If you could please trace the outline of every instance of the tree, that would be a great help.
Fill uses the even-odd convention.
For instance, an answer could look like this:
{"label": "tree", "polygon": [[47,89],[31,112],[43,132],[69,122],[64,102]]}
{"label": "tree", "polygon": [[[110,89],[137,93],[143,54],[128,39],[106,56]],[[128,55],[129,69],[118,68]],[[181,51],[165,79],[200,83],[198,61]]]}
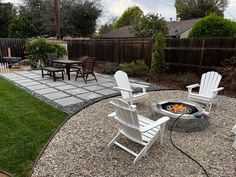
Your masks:
{"label": "tree", "polygon": [[142,18],[137,18],[135,21],[132,25],[132,29],[136,37],[155,37],[158,32],[160,32],[164,34],[164,35],[167,34],[168,29],[167,26],[166,22],[165,22],[164,18],[159,17],[158,14],[147,14],[147,15],[140,17]]}
{"label": "tree", "polygon": [[114,27],[113,28],[113,24],[109,24],[107,23],[103,25],[102,25],[99,30],[98,33],[99,35],[107,33],[112,31]]}
{"label": "tree", "polygon": [[[60,7],[61,25],[61,32],[63,37],[68,35],[73,36],[92,36],[96,29],[96,19],[100,16],[101,12],[98,2],[93,1],[69,0],[62,0],[59,6]],[[49,0],[25,0],[25,5],[20,7],[20,14],[28,18],[33,25],[37,31],[37,35],[46,35],[55,36],[55,21],[54,8],[53,1]]]}
{"label": "tree", "polygon": [[152,63],[151,68],[152,72],[158,75],[163,75],[166,69],[165,59],[165,55],[164,50],[166,45],[164,37],[162,33],[158,33],[155,38],[155,41],[152,56]]}
{"label": "tree", "polygon": [[27,18],[23,17],[15,17],[12,22],[9,26],[9,32],[8,37],[15,38],[27,38],[31,37],[35,35],[33,27],[32,23],[31,25]]}
{"label": "tree", "polygon": [[176,0],[175,3],[175,5],[177,13],[177,17],[181,19],[182,20],[197,18],[202,18],[210,14],[210,13],[214,13],[220,16],[222,16],[224,15],[224,11],[228,5],[229,1],[227,0]]}
{"label": "tree", "polygon": [[130,7],[126,10],[124,12],[121,16],[116,22],[114,26],[115,29],[125,26],[131,26],[134,21],[134,20],[139,18],[143,15],[143,11],[137,6],[132,6],[134,7]]}
{"label": "tree", "polygon": [[214,14],[210,14],[210,15],[205,17],[196,23],[193,27],[189,34],[189,37],[195,38],[202,37],[225,37],[236,36],[236,23],[222,17]]}
{"label": "tree", "polygon": [[114,29],[114,24],[116,23],[117,19],[116,17],[112,17],[112,19],[111,17],[109,21],[108,19],[108,22],[100,27],[98,33],[100,35],[110,32]]}
{"label": "tree", "polygon": [[14,4],[8,3],[2,3],[0,0],[0,37],[7,37],[8,33],[8,29],[9,25],[14,17],[16,16],[16,11],[13,5]]}

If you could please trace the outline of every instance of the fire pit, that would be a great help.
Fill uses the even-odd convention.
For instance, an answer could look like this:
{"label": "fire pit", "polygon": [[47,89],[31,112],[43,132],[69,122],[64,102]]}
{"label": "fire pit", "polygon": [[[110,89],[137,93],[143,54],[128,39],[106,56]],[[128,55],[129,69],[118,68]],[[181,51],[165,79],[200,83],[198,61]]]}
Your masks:
{"label": "fire pit", "polygon": [[183,132],[191,132],[202,131],[208,126],[209,122],[209,117],[208,115],[203,109],[200,105],[186,102],[182,101],[170,100],[161,102],[154,103],[152,104],[152,108],[153,112],[151,117],[156,120],[161,117],[164,116],[168,116],[170,117],[170,121],[168,121],[167,126],[168,129],[170,129],[172,125],[176,118],[183,114],[175,124],[175,125],[172,130]]}

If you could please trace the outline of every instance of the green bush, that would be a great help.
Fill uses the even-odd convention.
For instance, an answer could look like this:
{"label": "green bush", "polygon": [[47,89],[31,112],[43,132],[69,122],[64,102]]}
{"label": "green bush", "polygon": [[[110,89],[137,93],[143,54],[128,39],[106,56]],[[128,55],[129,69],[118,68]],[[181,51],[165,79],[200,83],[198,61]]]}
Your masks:
{"label": "green bush", "polygon": [[152,56],[152,62],[151,69],[153,73],[159,75],[163,75],[165,73],[166,67],[165,60],[165,56],[164,49],[166,45],[164,37],[162,33],[158,33],[155,38],[155,41]]}
{"label": "green bush", "polygon": [[104,71],[102,72],[105,74],[116,74],[114,73],[120,69],[120,66],[117,64],[107,64],[105,67]]}
{"label": "green bush", "polygon": [[58,44],[54,42],[50,42],[45,39],[41,38],[37,38],[39,39],[29,39],[26,43],[25,50],[26,56],[29,60],[31,64],[35,66],[38,61],[45,64],[47,59],[47,55],[48,53],[52,53],[56,55],[59,58],[64,57],[62,56],[66,55],[66,49]]}
{"label": "green bush", "polygon": [[142,76],[147,74],[148,72],[148,68],[143,60],[138,60],[135,62],[122,64],[121,66],[121,70],[122,70],[128,74],[128,76]]}
{"label": "green bush", "polygon": [[232,37],[236,35],[236,23],[222,17],[223,16],[218,16],[214,14],[210,14],[199,21],[195,24],[189,34],[190,39],[191,38],[208,37]]}

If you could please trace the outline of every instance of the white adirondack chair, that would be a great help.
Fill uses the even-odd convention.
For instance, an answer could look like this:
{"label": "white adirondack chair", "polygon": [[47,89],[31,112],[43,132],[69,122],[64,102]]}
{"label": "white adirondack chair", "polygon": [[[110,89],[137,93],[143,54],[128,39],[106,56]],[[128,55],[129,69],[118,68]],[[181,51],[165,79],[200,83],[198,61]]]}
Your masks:
{"label": "white adirondack chair", "polygon": [[[140,100],[146,97],[147,95],[146,88],[148,88],[148,86],[146,85],[130,83],[128,78],[127,73],[124,72],[119,70],[119,71],[116,72],[114,76],[117,83],[118,87],[113,87],[116,89],[120,91],[121,91],[121,96],[122,94],[123,99],[131,104]],[[142,88],[142,92],[140,93],[135,94],[131,93],[134,91],[130,88]]]}
{"label": "white adirondack chair", "polygon": [[236,123],[232,129],[232,131],[235,135],[235,139],[233,145],[232,144],[233,148],[235,148],[236,150]]}
{"label": "white adirondack chair", "polygon": [[[108,117],[113,118],[118,122],[119,122],[121,127],[120,128],[118,134],[112,140],[109,144],[108,147],[110,147],[114,144],[118,146],[124,150],[130,153],[136,157],[133,162],[135,164],[143,155],[144,157],[149,148],[150,148],[157,138],[160,133],[160,143],[162,144],[163,140],[165,125],[165,124],[169,119],[169,117],[163,117],[156,121],[154,121],[140,115],[137,115],[137,111],[133,107],[123,100],[118,98],[114,99],[110,102],[114,107],[115,107],[116,111],[108,115]],[[138,154],[118,142],[118,141],[122,135],[135,142],[144,146],[143,148]]]}
{"label": "white adirondack chair", "polygon": [[[209,111],[210,111],[212,106],[213,100],[216,96],[218,92],[218,91],[223,90],[223,87],[218,88],[222,76],[216,72],[212,71],[210,72],[204,73],[201,78],[201,81],[199,86],[199,84],[195,84],[188,86],[187,85],[188,91],[188,100],[189,100],[209,105]],[[193,88],[197,88],[195,87],[200,87],[199,92],[200,93],[193,93],[192,90]]]}

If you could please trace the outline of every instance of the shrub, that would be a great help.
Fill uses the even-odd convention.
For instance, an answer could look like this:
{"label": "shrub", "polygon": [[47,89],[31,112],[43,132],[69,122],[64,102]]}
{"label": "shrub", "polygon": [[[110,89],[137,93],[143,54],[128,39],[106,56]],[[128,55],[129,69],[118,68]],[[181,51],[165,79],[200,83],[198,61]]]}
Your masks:
{"label": "shrub", "polygon": [[222,62],[222,64],[224,67],[221,71],[223,75],[224,79],[223,80],[224,87],[228,88],[226,89],[228,90],[236,93],[236,78],[235,80],[236,76],[236,57],[232,57],[231,59],[226,59],[226,60]]}
{"label": "shrub", "polygon": [[52,53],[56,55],[59,58],[63,57],[66,53],[66,49],[58,44],[54,42],[50,42],[45,39],[41,38],[37,39],[29,39],[26,43],[25,50],[26,56],[29,60],[32,65],[36,65],[36,64],[39,60],[40,62],[45,64],[47,59],[47,55],[48,53]]}
{"label": "shrub", "polygon": [[106,65],[103,72],[105,74],[116,74],[114,73],[120,69],[120,66],[117,64],[112,64],[110,63]]}
{"label": "shrub", "polygon": [[176,79],[179,85],[182,89],[186,89],[186,86],[196,83],[199,83],[199,78],[196,74],[192,73],[185,73],[187,74],[179,75],[180,76]]}
{"label": "shrub", "polygon": [[164,49],[166,45],[165,42],[165,40],[162,33],[158,33],[155,38],[154,49],[152,55],[152,60],[151,69],[154,74],[161,75],[165,73],[166,67],[165,60],[165,56]]}
{"label": "shrub", "polygon": [[235,36],[236,34],[236,23],[233,22],[227,19],[225,19],[221,16],[218,16],[214,14],[210,14],[202,19],[195,24],[189,34],[190,39],[191,38],[208,37],[226,37]]}
{"label": "shrub", "polygon": [[122,70],[128,74],[128,76],[142,76],[148,73],[148,68],[143,60],[138,60],[135,62],[122,64],[121,66],[121,70]]}

